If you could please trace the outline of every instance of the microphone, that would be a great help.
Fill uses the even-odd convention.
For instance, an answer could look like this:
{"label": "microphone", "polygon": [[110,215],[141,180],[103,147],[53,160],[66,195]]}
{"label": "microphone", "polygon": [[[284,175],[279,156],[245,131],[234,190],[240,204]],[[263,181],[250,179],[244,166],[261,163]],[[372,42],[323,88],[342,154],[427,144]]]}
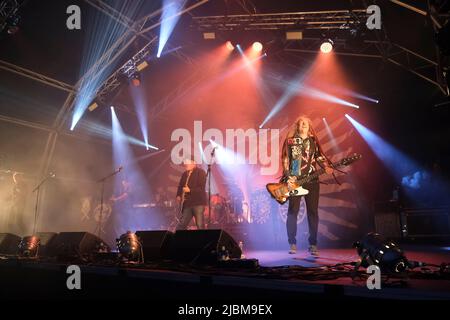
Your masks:
{"label": "microphone", "polygon": [[212,149],[211,153],[211,157],[214,157],[215,153],[215,150],[219,147],[216,146]]}

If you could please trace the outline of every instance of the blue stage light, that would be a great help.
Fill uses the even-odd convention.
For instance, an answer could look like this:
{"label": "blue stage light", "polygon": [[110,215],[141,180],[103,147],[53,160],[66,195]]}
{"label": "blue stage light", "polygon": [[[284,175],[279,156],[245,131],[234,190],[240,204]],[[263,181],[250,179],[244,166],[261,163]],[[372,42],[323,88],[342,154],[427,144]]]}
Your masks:
{"label": "blue stage light", "polygon": [[160,58],[163,50],[178,21],[179,19],[179,13],[183,8],[186,1],[180,0],[163,0],[163,11],[161,19],[162,22],[160,28],[159,44],[157,53],[157,57]]}

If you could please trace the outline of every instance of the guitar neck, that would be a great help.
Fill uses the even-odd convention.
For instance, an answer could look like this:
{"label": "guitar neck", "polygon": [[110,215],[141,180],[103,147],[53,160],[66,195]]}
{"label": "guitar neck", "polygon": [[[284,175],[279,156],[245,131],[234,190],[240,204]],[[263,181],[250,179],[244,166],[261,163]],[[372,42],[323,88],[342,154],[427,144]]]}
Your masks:
{"label": "guitar neck", "polygon": [[[296,184],[299,186],[301,186],[317,178],[321,175],[325,173],[325,169],[323,168],[321,168],[314,173],[306,177],[299,180]],[[330,165],[334,168],[338,167],[341,165],[340,162],[337,162]]]}

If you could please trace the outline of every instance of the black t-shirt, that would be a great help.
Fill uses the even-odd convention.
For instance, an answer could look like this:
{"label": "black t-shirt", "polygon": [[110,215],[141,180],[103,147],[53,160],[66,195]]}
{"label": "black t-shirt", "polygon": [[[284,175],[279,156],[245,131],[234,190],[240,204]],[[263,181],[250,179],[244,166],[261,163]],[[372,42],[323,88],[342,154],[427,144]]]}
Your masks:
{"label": "black t-shirt", "polygon": [[304,139],[297,135],[287,140],[287,148],[289,160],[289,175],[303,178],[312,174],[316,171],[316,164],[318,161],[322,167],[321,161],[322,163],[325,159],[321,154],[317,144],[313,137],[308,137]]}

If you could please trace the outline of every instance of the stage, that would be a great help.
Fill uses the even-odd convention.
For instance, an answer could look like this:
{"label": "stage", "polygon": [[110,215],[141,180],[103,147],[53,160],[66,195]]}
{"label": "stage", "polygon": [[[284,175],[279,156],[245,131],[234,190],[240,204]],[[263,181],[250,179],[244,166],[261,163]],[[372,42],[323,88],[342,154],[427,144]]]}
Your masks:
{"label": "stage", "polygon": [[[369,290],[366,286],[365,270],[361,269],[358,277],[351,279],[351,272],[353,266],[347,263],[356,261],[358,257],[354,249],[322,249],[318,258],[311,258],[306,252],[300,251],[294,255],[287,254],[287,250],[255,251],[245,252],[246,259],[258,259],[259,267],[246,267],[186,265],[172,263],[167,261],[156,264],[134,265],[108,263],[104,260],[99,263],[77,263],[81,269],[81,290],[68,290],[66,284],[68,263],[41,260],[19,259],[15,257],[3,257],[0,261],[0,295],[2,299],[122,299],[142,299],[180,301],[209,301],[213,302],[236,301],[286,301],[300,297],[308,299],[333,299],[356,300],[384,299],[411,300],[450,300],[450,279],[448,267],[445,274],[438,274],[438,268],[416,268],[403,276],[383,277],[381,290]],[[418,261],[437,266],[450,261],[450,248],[431,246],[409,246],[404,250],[409,261]]]}
{"label": "stage", "polygon": [[[369,301],[392,300],[450,300],[450,1],[388,1],[332,0],[320,1],[218,0],[118,0],[52,1],[0,0],[0,247],[0,300],[125,300],[126,304],[104,304],[131,313],[141,306],[132,301],[143,300],[184,305],[189,301],[199,303],[284,303],[291,315],[301,300]],[[322,316],[323,311],[347,308],[313,308]],[[319,256],[314,255],[318,243]]]}

